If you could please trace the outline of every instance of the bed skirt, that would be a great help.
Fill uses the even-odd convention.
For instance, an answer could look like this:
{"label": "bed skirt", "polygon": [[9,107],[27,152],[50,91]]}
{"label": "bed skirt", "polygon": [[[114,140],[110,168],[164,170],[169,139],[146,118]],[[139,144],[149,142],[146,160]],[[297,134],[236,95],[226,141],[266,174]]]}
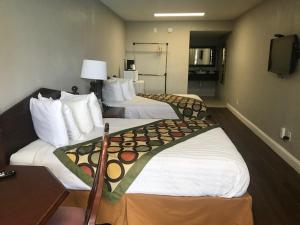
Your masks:
{"label": "bed skirt", "polygon": [[[202,197],[180,197],[164,196],[140,194],[125,194],[119,202],[113,204],[104,199],[101,203],[97,219],[97,224],[109,223],[112,225],[253,225],[252,206],[252,197],[248,194],[238,198]],[[77,191],[71,190],[69,195],[62,205],[69,206],[86,207],[87,200],[89,193],[88,191]]]}

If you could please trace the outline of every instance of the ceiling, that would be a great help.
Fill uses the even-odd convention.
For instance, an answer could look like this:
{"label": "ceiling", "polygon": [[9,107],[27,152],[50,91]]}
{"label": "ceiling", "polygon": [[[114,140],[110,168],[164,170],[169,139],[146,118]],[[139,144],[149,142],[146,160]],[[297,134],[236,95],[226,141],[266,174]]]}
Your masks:
{"label": "ceiling", "polygon": [[[231,20],[235,19],[248,10],[254,7],[265,0],[99,0],[111,9],[122,18],[127,21],[150,21],[173,20]],[[156,12],[156,13],[177,12],[204,12],[207,14],[203,17],[196,17],[166,18],[156,18],[152,15]]]}

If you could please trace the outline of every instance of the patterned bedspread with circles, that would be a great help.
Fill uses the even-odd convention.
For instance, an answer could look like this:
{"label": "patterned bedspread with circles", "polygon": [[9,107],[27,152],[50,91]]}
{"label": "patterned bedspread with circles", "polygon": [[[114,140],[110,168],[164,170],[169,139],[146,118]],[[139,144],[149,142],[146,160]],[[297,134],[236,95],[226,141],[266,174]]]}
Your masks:
{"label": "patterned bedspread with circles", "polygon": [[[202,133],[218,127],[215,123],[209,120],[199,119],[186,120],[162,120],[110,134],[110,142],[108,146],[108,151],[107,172],[105,178],[105,197],[112,201],[116,201],[120,199],[134,180],[153,156],[162,151],[172,146],[185,141]],[[61,148],[57,149],[54,153],[61,162],[72,172],[88,185],[92,187],[93,179],[101,150],[101,139],[98,138],[87,142]]]}

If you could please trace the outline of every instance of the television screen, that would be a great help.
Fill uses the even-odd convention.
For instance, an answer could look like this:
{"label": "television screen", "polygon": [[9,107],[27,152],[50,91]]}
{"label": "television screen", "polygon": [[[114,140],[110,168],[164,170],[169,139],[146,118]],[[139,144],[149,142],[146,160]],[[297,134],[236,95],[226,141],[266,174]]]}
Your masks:
{"label": "television screen", "polygon": [[271,41],[270,48],[269,63],[268,70],[277,74],[284,75],[291,74],[295,69],[297,61],[296,51],[297,51],[298,40],[297,35],[288,35],[290,36],[285,36],[277,38],[272,39]]}

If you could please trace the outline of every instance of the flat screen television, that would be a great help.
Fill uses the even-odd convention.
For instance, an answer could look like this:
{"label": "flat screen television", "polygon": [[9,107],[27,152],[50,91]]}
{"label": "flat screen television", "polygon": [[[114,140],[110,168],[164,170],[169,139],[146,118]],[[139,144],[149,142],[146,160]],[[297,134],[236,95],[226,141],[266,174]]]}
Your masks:
{"label": "flat screen television", "polygon": [[272,39],[270,45],[270,51],[269,58],[268,71],[281,75],[287,75],[293,73],[296,67],[297,61],[298,39],[297,35],[291,35],[287,36],[284,36]]}

